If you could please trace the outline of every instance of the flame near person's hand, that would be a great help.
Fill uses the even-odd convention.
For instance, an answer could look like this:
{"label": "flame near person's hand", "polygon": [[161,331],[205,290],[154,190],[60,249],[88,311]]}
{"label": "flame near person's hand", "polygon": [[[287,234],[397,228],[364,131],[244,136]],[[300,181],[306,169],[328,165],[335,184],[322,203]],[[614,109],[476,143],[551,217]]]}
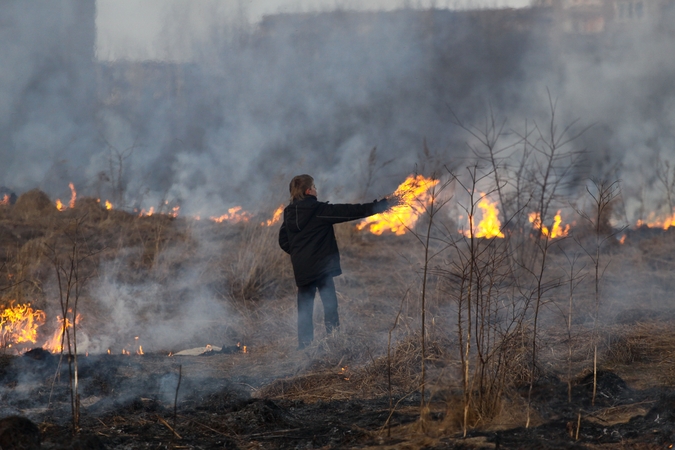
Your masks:
{"label": "flame near person's hand", "polygon": [[405,201],[402,195],[395,193],[394,193],[385,197],[385,199],[387,203],[387,209],[390,209],[405,204]]}
{"label": "flame near person's hand", "polygon": [[425,177],[421,175],[410,175],[397,189],[394,193],[386,197],[388,204],[388,209],[382,213],[368,217],[356,225],[358,231],[367,228],[373,234],[380,235],[386,231],[399,235],[404,234],[415,225],[418,219],[424,212],[431,199],[427,191],[435,186],[440,180]]}

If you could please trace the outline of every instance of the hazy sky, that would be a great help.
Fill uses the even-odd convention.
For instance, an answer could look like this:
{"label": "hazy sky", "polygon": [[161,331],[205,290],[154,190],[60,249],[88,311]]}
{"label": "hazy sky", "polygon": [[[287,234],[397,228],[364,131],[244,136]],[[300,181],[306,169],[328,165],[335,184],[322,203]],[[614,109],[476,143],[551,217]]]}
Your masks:
{"label": "hazy sky", "polygon": [[431,7],[456,9],[490,7],[524,7],[529,5],[530,0],[97,0],[97,52],[99,59],[106,60],[126,59],[139,60],[149,59],[190,60],[190,49],[205,41],[210,31],[219,26],[246,23],[255,25],[266,15],[282,12],[299,12],[327,11],[337,8],[357,10],[390,10],[404,7],[425,8]]}

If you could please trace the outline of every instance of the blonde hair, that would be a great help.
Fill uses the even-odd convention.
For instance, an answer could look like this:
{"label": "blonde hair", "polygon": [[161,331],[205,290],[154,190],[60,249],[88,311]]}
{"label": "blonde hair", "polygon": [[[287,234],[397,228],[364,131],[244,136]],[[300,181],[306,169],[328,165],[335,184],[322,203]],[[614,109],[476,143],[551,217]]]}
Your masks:
{"label": "blonde hair", "polygon": [[306,174],[302,174],[294,177],[291,181],[289,186],[290,196],[290,202],[292,202],[304,199],[306,196],[305,192],[309,189],[311,189],[314,184],[314,180],[311,176]]}

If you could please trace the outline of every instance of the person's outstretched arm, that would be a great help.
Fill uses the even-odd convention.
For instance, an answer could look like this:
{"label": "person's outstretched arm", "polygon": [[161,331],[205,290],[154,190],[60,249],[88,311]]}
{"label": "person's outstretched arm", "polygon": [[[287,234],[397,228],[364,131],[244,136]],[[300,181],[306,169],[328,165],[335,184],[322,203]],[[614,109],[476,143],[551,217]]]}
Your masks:
{"label": "person's outstretched arm", "polygon": [[330,223],[340,223],[348,221],[362,219],[369,216],[383,212],[391,207],[387,198],[369,203],[359,204],[323,204],[321,208],[317,211],[316,218]]}

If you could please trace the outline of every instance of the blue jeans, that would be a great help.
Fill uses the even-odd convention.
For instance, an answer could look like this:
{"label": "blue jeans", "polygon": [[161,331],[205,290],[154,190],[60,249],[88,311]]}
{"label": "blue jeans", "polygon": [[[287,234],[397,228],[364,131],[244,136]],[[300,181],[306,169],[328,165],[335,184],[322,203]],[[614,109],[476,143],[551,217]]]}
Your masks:
{"label": "blue jeans", "polygon": [[339,320],[337,299],[334,282],[332,276],[327,276],[308,285],[298,287],[298,339],[300,349],[306,346],[313,340],[314,334],[313,320],[314,300],[317,288],[324,308],[324,321],[327,334],[329,334],[335,329],[339,328]]}

